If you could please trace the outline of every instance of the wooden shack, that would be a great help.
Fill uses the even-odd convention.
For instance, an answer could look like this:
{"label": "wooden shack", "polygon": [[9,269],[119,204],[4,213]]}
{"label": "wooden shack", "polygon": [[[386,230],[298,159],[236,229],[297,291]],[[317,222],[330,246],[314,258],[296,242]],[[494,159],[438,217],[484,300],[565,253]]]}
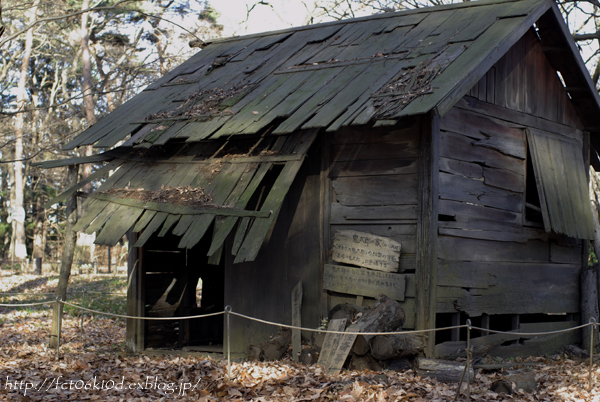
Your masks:
{"label": "wooden shack", "polygon": [[[566,327],[580,321],[579,271],[587,264],[588,242],[593,235],[588,197],[588,165],[597,161],[600,104],[598,95],[558,10],[552,0],[483,0],[365,17],[239,37],[220,39],[204,44],[201,51],[67,144],[66,150],[86,145],[109,149],[98,156],[43,164],[48,167],[77,163],[106,163],[99,171],[63,194],[88,197],[76,229],[98,233],[96,243],[113,245],[129,232],[131,243],[128,313],[147,316],[184,316],[222,311],[226,305],[245,315],[284,324],[292,323],[291,289],[302,282],[301,324],[317,328],[333,306],[344,302],[372,304],[377,293],[392,295],[406,311],[405,329],[442,327],[465,322],[467,317],[483,328],[526,331]],[[133,350],[162,347],[218,347],[223,344],[223,316],[185,321],[130,321],[127,345]],[[231,333],[232,351],[242,353],[279,329],[233,316]],[[465,332],[451,331],[430,337],[427,353],[442,352],[447,342],[464,342]],[[79,187],[114,171],[93,194],[76,193]],[[509,346],[511,353],[535,350],[523,339]],[[552,341],[557,344],[576,340],[571,335]]]}

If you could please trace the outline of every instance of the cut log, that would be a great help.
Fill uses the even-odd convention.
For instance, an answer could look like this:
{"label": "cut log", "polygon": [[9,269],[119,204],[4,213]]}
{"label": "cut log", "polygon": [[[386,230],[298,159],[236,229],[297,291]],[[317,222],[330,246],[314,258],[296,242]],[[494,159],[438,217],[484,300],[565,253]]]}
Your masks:
{"label": "cut log", "polygon": [[346,326],[348,326],[352,323],[359,312],[356,307],[347,303],[342,303],[344,304],[339,304],[333,307],[330,311],[328,315],[329,321],[336,319],[346,319]]}
{"label": "cut log", "polygon": [[299,361],[304,364],[309,365],[318,363],[317,362],[317,352],[312,348],[306,348],[301,351],[299,358]]}
{"label": "cut log", "polygon": [[[397,301],[386,296],[381,295],[372,309],[365,311],[356,321],[345,330],[349,332],[391,332],[400,330],[405,321],[405,312]],[[374,335],[361,335],[364,339],[359,342],[364,340],[368,344]]]}
{"label": "cut log", "polygon": [[369,355],[368,354],[364,356],[359,356],[353,355],[350,360],[349,367],[350,370],[363,371],[367,370],[376,371],[383,371],[383,367],[381,363]]}
{"label": "cut log", "polygon": [[362,356],[366,354],[370,350],[370,346],[363,336],[357,336],[356,340],[353,346],[352,351],[355,355]]}
{"label": "cut log", "polygon": [[459,357],[463,357],[466,356],[467,341],[448,341],[436,345],[434,351],[434,355],[436,359],[454,360]]}
{"label": "cut log", "polygon": [[[456,383],[460,382],[465,367],[465,363],[449,361],[438,360],[427,358],[418,358],[418,367],[417,374],[428,377],[436,378],[439,382],[450,383]],[[474,379],[474,374],[473,369],[469,366],[470,373],[469,378],[472,383]],[[465,374],[464,382],[467,379]]]}
{"label": "cut log", "polygon": [[275,335],[270,339],[259,346],[262,351],[261,356],[267,361],[272,361],[281,359],[288,350],[291,344],[291,330],[285,330],[280,332]]}
{"label": "cut log", "polygon": [[412,358],[403,357],[403,358],[387,360],[388,361],[383,362],[385,365],[385,369],[390,370],[398,371],[411,370],[415,368],[416,360]]}
{"label": "cut log", "polygon": [[417,355],[426,348],[427,336],[424,334],[396,334],[398,335],[375,336],[370,342],[371,355],[376,359],[381,360],[386,360]]}

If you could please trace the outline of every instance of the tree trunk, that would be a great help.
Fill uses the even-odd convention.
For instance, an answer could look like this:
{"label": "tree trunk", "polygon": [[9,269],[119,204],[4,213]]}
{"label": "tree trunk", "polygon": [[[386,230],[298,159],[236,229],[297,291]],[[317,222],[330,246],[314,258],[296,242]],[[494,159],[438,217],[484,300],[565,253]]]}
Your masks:
{"label": "tree trunk", "polygon": [[[22,61],[20,75],[16,94],[17,98],[17,108],[18,112],[15,118],[15,145],[14,152],[13,173],[11,191],[11,208],[15,211],[24,209],[24,189],[23,160],[24,156],[23,143],[25,124],[25,119],[24,112],[28,97],[26,86],[29,75],[29,67],[32,50],[34,28],[30,28],[26,33],[25,46],[22,57]],[[24,222],[18,220],[12,220],[12,231],[10,251],[9,252],[12,258],[23,259],[27,257]],[[29,22],[35,21],[40,0],[35,0],[29,10]]]}
{"label": "tree trunk", "polygon": [[[63,301],[67,300],[67,289],[74,255],[76,240],[76,233],[73,228],[77,221],[77,198],[74,196],[67,200],[67,219],[65,233],[63,254],[61,258],[61,263],[59,279],[56,296]],[[50,348],[55,348],[58,344],[59,320],[59,316],[62,309],[62,304],[55,305],[53,311],[53,316],[51,334],[49,345]],[[68,166],[68,187],[75,185],[78,179],[78,165]]]}
{"label": "tree trunk", "polygon": [[45,218],[45,211],[43,207],[42,208],[43,202],[42,192],[39,188],[41,180],[40,176],[38,174],[33,178],[34,186],[33,185],[35,197],[33,211],[34,218],[33,239],[32,257],[35,259],[42,259],[44,256],[46,235]]}
{"label": "tree trunk", "polygon": [[600,257],[600,231],[599,208],[600,204],[598,198],[600,193],[600,189],[598,177],[593,167],[590,166],[590,186],[589,188],[590,204],[592,215],[592,220],[594,231],[594,239],[592,242],[594,252],[599,259]]}

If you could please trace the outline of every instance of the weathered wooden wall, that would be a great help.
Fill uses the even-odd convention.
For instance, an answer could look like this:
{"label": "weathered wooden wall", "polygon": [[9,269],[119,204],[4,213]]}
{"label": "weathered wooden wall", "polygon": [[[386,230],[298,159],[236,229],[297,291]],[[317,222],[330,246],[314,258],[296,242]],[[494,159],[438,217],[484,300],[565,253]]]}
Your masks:
{"label": "weathered wooden wall", "polygon": [[[318,327],[321,314],[320,307],[321,287],[318,279],[320,275],[320,227],[319,223],[320,205],[320,151],[317,139],[305,161],[283,203],[275,224],[263,245],[255,261],[238,264],[232,264],[235,257],[225,252],[225,305],[230,305],[235,312],[270,321],[287,324],[292,324],[291,296],[293,287],[301,280],[303,285],[302,312],[302,325],[306,327]],[[279,331],[278,327],[258,323],[231,316],[232,329],[231,334],[232,352],[242,354],[247,352],[247,346],[267,340],[270,335]],[[226,245],[224,250],[231,250],[231,244]]]}
{"label": "weathered wooden wall", "polygon": [[579,292],[578,277],[582,260],[582,242],[544,232],[542,225],[526,224],[524,219],[527,160],[526,127],[533,127],[582,140],[582,132],[573,128],[581,125],[561,81],[546,59],[535,33],[530,30],[441,121],[438,244],[438,286],[437,313],[465,312],[471,317],[490,314],[567,313],[577,312],[579,308]]}
{"label": "weathered wooden wall", "polygon": [[[418,197],[418,160],[421,131],[421,120],[415,118],[405,120],[405,124],[391,129],[387,128],[343,129],[334,133],[326,144],[330,147],[326,152],[332,167],[326,180],[329,187],[324,203],[330,205],[329,212],[325,206],[324,226],[327,238],[325,242],[325,262],[331,262],[331,247],[336,230],[353,230],[388,237],[401,243],[402,247],[398,272],[407,274],[406,292],[404,301],[400,302],[406,313],[405,328],[414,328],[416,248]],[[328,309],[342,302],[356,303],[356,297],[328,292]],[[375,299],[364,298],[365,305],[370,305]]]}

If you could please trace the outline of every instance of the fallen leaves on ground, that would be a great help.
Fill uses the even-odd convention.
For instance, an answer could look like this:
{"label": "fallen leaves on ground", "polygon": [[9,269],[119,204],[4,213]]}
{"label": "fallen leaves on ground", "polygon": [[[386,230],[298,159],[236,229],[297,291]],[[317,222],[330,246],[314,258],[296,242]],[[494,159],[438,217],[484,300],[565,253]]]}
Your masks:
{"label": "fallen leaves on ground", "polygon": [[[125,321],[99,317],[84,317],[83,338],[80,329],[80,317],[66,315],[63,324],[60,360],[56,360],[56,350],[47,348],[51,323],[50,308],[32,311],[10,309],[0,314],[0,400],[27,401],[250,401],[264,402],[287,401],[293,402],[308,401],[371,401],[375,402],[390,401],[424,402],[453,401],[457,390],[457,384],[442,384],[433,379],[418,376],[412,371],[395,371],[373,372],[342,371],[340,375],[329,375],[320,367],[295,364],[288,360],[273,362],[234,362],[231,367],[232,381],[227,381],[227,362],[220,355],[185,357],[181,356],[133,355],[125,354]],[[532,368],[538,383],[538,390],[530,395],[522,392],[510,396],[489,391],[490,383],[501,377],[502,373],[485,373],[478,371],[470,390],[473,401],[600,401],[600,371],[594,366],[594,390],[587,392],[589,364],[558,355],[550,358],[535,357],[516,361],[535,363]],[[465,386],[459,400],[465,401]]]}

